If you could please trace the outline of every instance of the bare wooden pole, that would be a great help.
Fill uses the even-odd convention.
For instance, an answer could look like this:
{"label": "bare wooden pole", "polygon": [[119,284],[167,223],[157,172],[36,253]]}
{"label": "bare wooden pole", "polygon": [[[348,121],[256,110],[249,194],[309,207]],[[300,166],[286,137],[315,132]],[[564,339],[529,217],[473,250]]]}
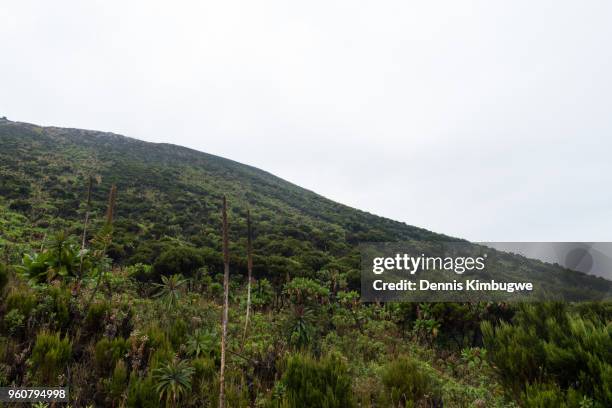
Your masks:
{"label": "bare wooden pole", "polygon": [[223,198],[222,217],[223,229],[222,233],[223,245],[224,271],[224,298],[222,324],[221,350],[220,383],[219,404],[219,408],[225,408],[225,393],[224,389],[225,377],[225,359],[228,316],[229,300],[229,249],[227,207],[227,201],[225,195]]}
{"label": "bare wooden pole", "polygon": [[[113,184],[109,193],[108,205],[106,219],[106,224],[105,228],[108,228],[109,234],[112,233],[112,225],[113,221],[114,209],[116,201],[117,193],[117,188],[115,184]],[[92,303],[99,288],[102,279],[103,271],[99,270],[96,284],[85,307],[85,314],[86,316]],[[110,243],[110,235],[109,238],[104,240],[104,246],[102,252],[103,256],[106,252]]]}
{"label": "bare wooden pole", "polygon": [[85,249],[86,241],[87,230],[89,218],[89,214],[91,205],[91,198],[93,181],[93,177],[91,175],[89,178],[86,207],[84,223],[82,238],[82,245],[81,249],[83,250]]}
{"label": "bare wooden pole", "polygon": [[109,198],[107,212],[106,216],[107,218],[106,222],[109,226],[113,224],[114,210],[116,201],[117,193],[117,188],[115,184],[113,184],[111,188],[111,190],[109,194]]}
{"label": "bare wooden pole", "polygon": [[247,210],[247,267],[248,271],[247,294],[247,302],[245,320],[245,324],[243,336],[243,348],[246,338],[248,327],[250,314],[251,298],[251,291],[252,273],[253,265],[252,242],[252,226],[251,221],[250,210]]}
{"label": "bare wooden pole", "polygon": [[80,282],[82,278],[83,272],[84,252],[86,244],[87,229],[88,225],[90,208],[91,208],[91,198],[93,182],[93,178],[90,174],[89,178],[86,207],[82,238],[82,242],[80,258],[79,270],[79,274],[76,287],[75,288],[75,294],[79,293],[80,287]]}

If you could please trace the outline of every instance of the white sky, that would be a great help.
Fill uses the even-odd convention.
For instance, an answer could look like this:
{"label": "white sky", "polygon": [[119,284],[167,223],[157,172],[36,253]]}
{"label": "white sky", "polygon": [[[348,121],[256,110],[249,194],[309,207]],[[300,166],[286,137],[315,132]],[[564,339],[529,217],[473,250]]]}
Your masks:
{"label": "white sky", "polygon": [[612,241],[612,1],[317,1],[232,1],[4,0],[0,6],[0,117],[40,124],[106,130],[153,142],[171,142],[251,164],[345,204],[436,231],[480,241]]}

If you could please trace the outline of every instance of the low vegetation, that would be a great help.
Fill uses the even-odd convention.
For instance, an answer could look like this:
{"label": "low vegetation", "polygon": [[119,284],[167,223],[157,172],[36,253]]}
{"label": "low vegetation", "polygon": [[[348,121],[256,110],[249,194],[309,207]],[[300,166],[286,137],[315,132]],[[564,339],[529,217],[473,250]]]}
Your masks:
{"label": "low vegetation", "polygon": [[[360,302],[358,242],[449,238],[341,206],[253,168],[173,146],[153,146],[112,135],[10,123],[0,124],[0,305],[0,386],[70,386],[71,406],[182,407],[219,407],[224,279],[221,221],[221,197],[227,193],[229,205],[229,249],[228,316],[223,384],[225,407],[612,407],[612,305],[607,303],[545,304],[462,303],[366,303]],[[253,269],[249,296],[247,250],[247,209],[252,217]],[[580,278],[564,272],[556,275],[559,284]],[[86,200],[90,175],[93,182],[90,205]]]}

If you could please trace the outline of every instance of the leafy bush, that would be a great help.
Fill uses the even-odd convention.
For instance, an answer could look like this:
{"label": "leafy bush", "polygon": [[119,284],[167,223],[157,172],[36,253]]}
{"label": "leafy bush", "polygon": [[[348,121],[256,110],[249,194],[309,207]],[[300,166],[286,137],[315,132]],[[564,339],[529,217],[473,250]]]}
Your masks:
{"label": "leafy bush", "polygon": [[153,351],[150,357],[149,362],[149,369],[154,370],[161,367],[166,365],[175,358],[175,354],[173,350],[169,348],[163,348],[161,349],[157,349]]}
{"label": "leafy bush", "polygon": [[191,247],[183,246],[179,247],[175,247],[165,250],[156,260],[153,266],[155,274],[160,275],[176,275],[181,274],[187,277],[192,277],[198,269],[204,265],[204,259],[201,251]]}
{"label": "leafy bush", "polygon": [[0,294],[1,296],[2,292],[8,283],[8,272],[7,268],[4,264],[0,264]]}
{"label": "leafy bush", "polygon": [[37,335],[30,361],[34,375],[39,385],[59,385],[61,381],[58,377],[63,373],[71,357],[72,350],[72,346],[68,338],[61,339],[59,333],[51,333],[44,331]]}
{"label": "leafy bush", "polygon": [[70,321],[70,307],[71,295],[70,290],[58,287],[50,286],[42,293],[45,293],[36,309],[37,311],[37,315],[48,321],[52,326],[58,329],[62,329],[67,327]]}
{"label": "leafy bush", "polygon": [[150,265],[141,263],[137,263],[126,268],[127,275],[131,278],[141,282],[147,282],[154,281],[159,276],[153,271],[153,267]]}
{"label": "leafy bush", "polygon": [[[502,322],[497,328],[485,321],[482,326],[485,341],[491,360],[497,368],[499,376],[509,393],[517,398],[523,395],[531,396],[536,391],[526,389],[526,384],[547,383],[556,383],[565,394],[575,391],[603,406],[612,406],[612,325],[607,324],[596,318],[590,320],[568,313],[566,305],[555,303],[522,305],[511,323]],[[546,398],[551,390],[538,391],[538,398]]]}
{"label": "leafy bush", "polygon": [[195,358],[204,356],[208,357],[212,357],[216,360],[218,360],[219,348],[218,346],[219,342],[218,336],[215,331],[202,329],[198,329],[187,341],[187,352],[190,356],[197,357]]}
{"label": "leafy bush", "polygon": [[86,258],[84,259],[79,255],[80,247],[76,243],[74,237],[67,237],[65,233],[59,232],[47,243],[47,247],[41,253],[24,254],[21,265],[16,267],[19,272],[30,280],[39,283],[44,283],[49,282],[55,279],[61,279],[72,278],[78,275],[81,266],[81,262],[85,262],[89,266],[90,259]]}
{"label": "leafy bush", "polygon": [[201,386],[205,384],[211,384],[215,380],[218,370],[214,360],[210,358],[200,357],[192,360],[192,365],[194,369],[194,385]]}
{"label": "leafy bush", "polygon": [[108,383],[108,393],[111,400],[119,400],[125,389],[127,384],[128,374],[127,369],[123,360],[119,360],[116,364],[109,382]]}
{"label": "leafy bush", "polygon": [[285,324],[286,325],[285,332],[286,330],[289,343],[297,348],[302,350],[313,346],[313,339],[316,333],[315,324],[317,317],[314,310],[311,308],[298,305],[292,306],[292,312],[289,316]]}
{"label": "leafy bush", "polygon": [[126,355],[129,349],[129,345],[127,340],[123,338],[110,339],[105,337],[96,343],[94,355],[96,367],[103,376],[110,372],[117,363],[119,361]]}
{"label": "leafy bush", "polygon": [[12,310],[18,310],[20,314],[27,318],[28,318],[33,310],[37,303],[37,299],[35,294],[27,290],[21,290],[13,289],[9,294],[6,299],[6,309],[8,313]]}
{"label": "leafy bush", "polygon": [[223,292],[223,285],[217,282],[214,282],[209,285],[209,292],[212,298],[218,299],[222,296]]}
{"label": "leafy bush", "polygon": [[10,382],[9,377],[10,366],[6,363],[8,359],[6,358],[13,354],[15,353],[10,353],[11,344],[10,340],[4,337],[0,337],[0,387],[8,386]]}
{"label": "leafy bush", "polygon": [[580,395],[577,391],[570,389],[566,392],[560,388],[557,384],[551,383],[541,384],[537,383],[535,384],[527,385],[522,399],[523,403],[526,408],[591,408],[594,406],[593,402],[590,398]]}
{"label": "leafy bush", "polygon": [[92,332],[96,332],[101,331],[107,314],[110,310],[110,306],[107,302],[103,301],[99,301],[91,304],[88,311],[84,321],[84,328]]}
{"label": "leafy bush", "polygon": [[327,299],[329,295],[329,290],[310,278],[296,278],[285,285],[284,292],[288,295],[291,300],[297,304],[319,303]]}
{"label": "leafy bush", "polygon": [[178,318],[173,321],[171,325],[168,333],[168,337],[171,343],[175,349],[178,349],[181,345],[185,343],[186,338],[189,331],[189,326],[187,322],[180,318]]}
{"label": "leafy bush", "polygon": [[179,275],[161,276],[162,284],[156,284],[158,291],[155,296],[161,299],[163,304],[169,309],[172,310],[176,308],[186,288],[187,280],[183,279],[182,275],[178,274]]}
{"label": "leafy bush", "polygon": [[573,305],[572,311],[586,319],[593,320],[600,320],[606,322],[612,321],[612,302],[582,302]]}
{"label": "leafy bush", "polygon": [[15,336],[20,334],[24,327],[25,323],[25,316],[20,313],[18,309],[12,309],[5,315],[3,321],[4,327],[11,336]]}
{"label": "leafy bush", "polygon": [[407,356],[403,356],[391,362],[383,370],[382,381],[392,406],[397,406],[408,407],[424,400],[428,397],[432,397],[434,390],[434,382],[420,365],[417,361]]}
{"label": "leafy bush", "polygon": [[156,388],[160,399],[165,399],[167,406],[175,407],[182,397],[191,390],[192,379],[195,369],[185,361],[175,359],[162,366],[153,371],[153,376],[156,382]]}
{"label": "leafy bush", "polygon": [[28,279],[38,283],[44,283],[48,281],[48,272],[51,253],[44,253],[24,254],[21,265],[14,267],[17,271]]}
{"label": "leafy bush", "polygon": [[265,279],[259,279],[253,288],[252,295],[252,304],[253,308],[263,307],[271,304],[274,298],[274,290],[272,286],[268,280],[264,278]]}
{"label": "leafy bush", "polygon": [[[444,302],[427,305],[427,319],[431,319],[435,322],[434,326],[438,328],[436,339],[439,343],[446,344],[452,343],[459,348],[476,346],[475,340],[480,338],[480,323],[486,313],[484,305],[479,303],[460,303]],[[425,313],[424,305],[421,305],[421,313]]]}
{"label": "leafy bush", "polygon": [[166,348],[171,347],[166,334],[159,326],[155,325],[151,325],[146,329],[145,334],[147,336],[149,343],[152,347],[157,349],[162,348]]}
{"label": "leafy bush", "polygon": [[283,403],[291,407],[311,407],[342,408],[355,406],[351,389],[351,378],[348,374],[346,366],[340,361],[333,357],[324,358],[318,361],[306,355],[297,354],[290,357],[281,381],[284,387]]}
{"label": "leafy bush", "polygon": [[157,393],[154,382],[151,376],[140,379],[136,373],[131,373],[127,393],[127,406],[131,408],[155,408],[160,407],[160,400]]}
{"label": "leafy bush", "polygon": [[175,354],[167,334],[163,330],[156,326],[150,326],[145,333],[146,342],[145,355],[145,360],[148,364],[150,370],[158,368],[174,358]]}

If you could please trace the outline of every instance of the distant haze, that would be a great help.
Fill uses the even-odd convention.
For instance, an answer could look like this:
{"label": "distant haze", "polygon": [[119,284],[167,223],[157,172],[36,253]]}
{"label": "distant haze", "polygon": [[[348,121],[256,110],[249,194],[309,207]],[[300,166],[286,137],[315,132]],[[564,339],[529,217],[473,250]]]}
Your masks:
{"label": "distant haze", "polygon": [[428,229],[478,241],[612,241],[612,1],[301,1],[51,1],[7,0],[0,7],[0,115],[16,121],[110,131],[149,141],[179,144],[254,165],[339,202]]}

